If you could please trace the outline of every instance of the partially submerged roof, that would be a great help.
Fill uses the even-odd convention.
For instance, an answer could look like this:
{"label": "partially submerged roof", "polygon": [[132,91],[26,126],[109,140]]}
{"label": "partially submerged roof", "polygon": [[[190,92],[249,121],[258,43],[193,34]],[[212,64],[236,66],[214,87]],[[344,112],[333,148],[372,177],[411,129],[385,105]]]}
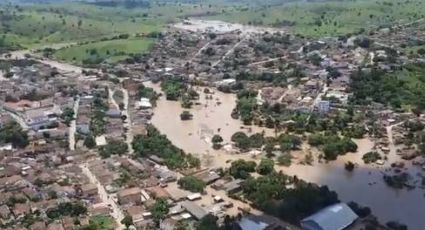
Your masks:
{"label": "partially submerged roof", "polygon": [[351,209],[347,204],[343,203],[338,203],[327,207],[312,215],[302,220],[301,223],[302,228],[306,230],[343,230],[354,222],[358,217]]}

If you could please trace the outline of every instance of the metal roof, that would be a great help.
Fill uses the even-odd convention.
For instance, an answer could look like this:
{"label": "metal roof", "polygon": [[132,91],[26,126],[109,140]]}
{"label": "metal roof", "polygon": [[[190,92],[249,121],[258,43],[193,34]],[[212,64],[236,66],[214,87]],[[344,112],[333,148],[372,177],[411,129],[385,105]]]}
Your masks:
{"label": "metal roof", "polygon": [[307,230],[343,230],[355,221],[358,217],[351,209],[347,204],[343,203],[338,203],[327,207],[312,215],[302,220],[301,223],[302,229]]}

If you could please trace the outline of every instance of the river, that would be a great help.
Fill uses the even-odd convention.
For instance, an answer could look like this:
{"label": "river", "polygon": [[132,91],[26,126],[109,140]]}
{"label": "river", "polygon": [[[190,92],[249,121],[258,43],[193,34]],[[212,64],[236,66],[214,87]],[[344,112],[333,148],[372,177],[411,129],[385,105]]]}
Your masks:
{"label": "river", "polygon": [[[408,225],[409,229],[422,230],[425,223],[423,216],[425,212],[425,201],[423,189],[403,190],[396,190],[388,187],[382,180],[382,172],[389,166],[385,165],[380,167],[364,165],[361,156],[373,148],[373,142],[367,139],[356,140],[359,147],[358,152],[345,155],[330,163],[321,163],[315,162],[312,166],[297,164],[293,164],[289,167],[277,168],[290,175],[295,175],[307,181],[327,186],[338,193],[341,200],[345,202],[354,201],[362,205],[369,206],[382,223],[394,220]],[[213,100],[205,100],[205,96],[200,89],[200,105],[196,105],[190,111],[193,115],[193,119],[188,121],[181,121],[179,115],[183,110],[178,102],[165,100],[163,96],[158,101],[151,122],[177,146],[188,152],[197,154],[201,158],[204,165],[211,167],[222,167],[228,165],[229,160],[243,159],[254,160],[249,154],[236,154],[221,150],[217,151],[212,149],[209,140],[213,134],[220,134],[226,142],[230,142],[231,135],[238,130],[249,132],[239,120],[235,120],[230,117],[231,112],[235,105],[235,95],[214,91]],[[351,161],[359,164],[353,172],[348,172],[343,168],[346,161]],[[273,130],[251,126],[252,133],[265,131],[267,135],[274,135]],[[160,91],[159,85],[147,82],[146,85]],[[414,173],[419,170],[412,168],[408,170]],[[220,101],[220,106],[216,103]],[[295,156],[299,153],[294,152]]]}

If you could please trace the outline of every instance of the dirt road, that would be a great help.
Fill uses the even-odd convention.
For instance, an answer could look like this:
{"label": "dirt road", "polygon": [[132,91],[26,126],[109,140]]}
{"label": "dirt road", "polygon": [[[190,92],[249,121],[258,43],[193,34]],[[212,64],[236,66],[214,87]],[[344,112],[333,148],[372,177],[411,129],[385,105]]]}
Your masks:
{"label": "dirt road", "polygon": [[121,225],[121,220],[125,217],[123,212],[120,208],[118,204],[112,199],[112,196],[107,193],[104,187],[98,180],[95,175],[91,172],[87,165],[88,164],[81,164],[80,167],[81,168],[83,173],[88,177],[91,183],[96,184],[98,191],[99,196],[104,204],[108,205],[112,210],[111,216],[115,219],[117,225],[115,229],[121,230],[126,229],[124,225],[122,223]]}

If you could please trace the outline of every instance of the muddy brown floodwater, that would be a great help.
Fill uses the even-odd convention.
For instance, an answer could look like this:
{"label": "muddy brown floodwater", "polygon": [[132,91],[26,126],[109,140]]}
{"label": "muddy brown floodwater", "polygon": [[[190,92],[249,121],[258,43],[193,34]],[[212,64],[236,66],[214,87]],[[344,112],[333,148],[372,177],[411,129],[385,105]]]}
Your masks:
{"label": "muddy brown floodwater", "polygon": [[[411,190],[396,190],[387,186],[382,180],[383,172],[390,166],[387,164],[379,167],[375,166],[364,165],[361,156],[373,148],[373,142],[367,139],[355,140],[359,147],[358,152],[345,155],[330,163],[320,163],[316,162],[311,166],[293,163],[289,168],[281,167],[276,168],[290,175],[295,175],[304,180],[322,185],[326,185],[337,192],[341,200],[345,202],[354,201],[362,205],[369,206],[381,222],[398,221],[408,225],[410,230],[425,230],[425,203],[424,190],[419,188]],[[190,111],[193,115],[193,119],[188,121],[181,121],[179,114],[186,109],[181,108],[180,102],[168,101],[162,96],[158,101],[151,122],[177,146],[188,152],[196,154],[201,158],[204,165],[212,167],[223,167],[228,165],[229,161],[238,159],[255,160],[248,154],[236,154],[222,150],[218,151],[211,149],[210,138],[215,134],[220,134],[227,143],[229,144],[231,135],[237,131],[243,131],[249,133],[264,132],[268,135],[275,135],[273,130],[252,126],[250,132],[239,120],[235,120],[230,117],[231,112],[235,105],[236,97],[232,94],[225,94],[214,90],[213,100],[205,100],[205,96],[200,89],[200,104],[193,107]],[[358,165],[354,171],[350,173],[343,168],[346,161],[352,161]],[[409,172],[413,175],[420,173],[419,169],[407,164]],[[160,86],[147,81],[146,85],[160,91]],[[396,159],[395,150],[390,153],[389,159]],[[297,152],[292,154],[296,156]]]}

